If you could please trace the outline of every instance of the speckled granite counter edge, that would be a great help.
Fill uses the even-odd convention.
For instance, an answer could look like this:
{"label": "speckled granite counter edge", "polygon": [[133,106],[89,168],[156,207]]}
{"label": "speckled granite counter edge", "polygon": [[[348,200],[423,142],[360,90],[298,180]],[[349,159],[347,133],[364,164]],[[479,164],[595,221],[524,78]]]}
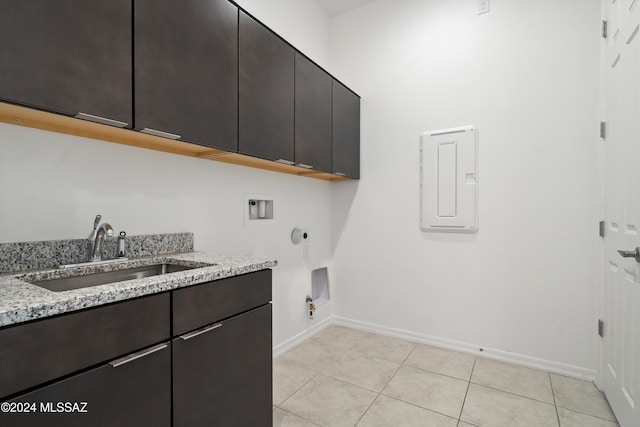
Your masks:
{"label": "speckled granite counter edge", "polygon": [[98,267],[102,272],[106,269],[130,268],[138,266],[167,262],[176,263],[197,268],[173,273],[61,292],[52,292],[21,279],[34,280],[62,277],[69,274],[67,270],[59,269],[0,276],[0,327],[12,325],[129,299],[153,294],[275,267],[277,260],[252,257],[235,257],[199,252],[154,256],[127,261],[116,266],[112,264]]}

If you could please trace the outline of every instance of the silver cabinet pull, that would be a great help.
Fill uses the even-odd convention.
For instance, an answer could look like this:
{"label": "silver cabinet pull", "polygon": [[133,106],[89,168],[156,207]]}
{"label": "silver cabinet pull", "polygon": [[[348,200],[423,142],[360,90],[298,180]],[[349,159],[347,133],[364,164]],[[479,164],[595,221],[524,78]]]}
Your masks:
{"label": "silver cabinet pull", "polygon": [[627,257],[634,258],[635,258],[636,261],[640,263],[640,247],[636,247],[635,250],[628,251],[620,250],[617,251],[621,256],[627,258]]}
{"label": "silver cabinet pull", "polygon": [[340,176],[344,176],[342,177],[346,176],[346,174],[341,172],[334,172],[334,174]]}
{"label": "silver cabinet pull", "polygon": [[302,163],[298,163],[297,166],[300,167],[308,169],[313,169],[313,166],[311,165],[306,164]]}
{"label": "silver cabinet pull", "polygon": [[185,341],[192,338],[205,333],[216,329],[222,326],[222,323],[218,323],[192,332],[187,334],[181,335],[180,338]]}
{"label": "silver cabinet pull", "polygon": [[176,140],[181,138],[181,135],[169,133],[149,128],[144,128],[139,132],[151,135],[165,138],[169,139]]}
{"label": "silver cabinet pull", "polygon": [[97,123],[118,127],[122,128],[128,126],[128,123],[115,120],[106,118],[85,113],[80,112],[74,117],[81,119]]}
{"label": "silver cabinet pull", "polygon": [[133,361],[144,357],[156,352],[164,349],[169,346],[166,344],[160,344],[155,346],[141,351],[109,362],[110,365],[115,368]]}
{"label": "silver cabinet pull", "polygon": [[278,159],[274,161],[276,162],[288,165],[294,165],[295,163],[295,162],[284,159]]}

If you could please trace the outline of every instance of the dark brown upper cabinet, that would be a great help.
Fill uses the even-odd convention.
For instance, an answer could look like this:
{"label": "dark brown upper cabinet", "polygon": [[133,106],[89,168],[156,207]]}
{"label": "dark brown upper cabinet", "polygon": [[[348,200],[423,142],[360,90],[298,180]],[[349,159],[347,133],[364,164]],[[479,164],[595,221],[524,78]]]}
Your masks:
{"label": "dark brown upper cabinet", "polygon": [[131,45],[132,11],[131,0],[2,0],[0,6],[0,96],[3,100],[45,110],[83,118],[120,127],[132,127],[132,59]]}
{"label": "dark brown upper cabinet", "polygon": [[332,108],[332,77],[300,53],[296,53],[295,58],[295,161],[297,165],[324,172],[331,172],[332,151],[332,138],[331,134],[332,120],[331,114]]}
{"label": "dark brown upper cabinet", "polygon": [[135,128],[147,133],[173,139],[178,139],[205,146],[231,151],[237,151],[237,72],[238,48],[237,41],[238,19],[238,8],[226,0],[134,0],[134,11]]}
{"label": "dark brown upper cabinet", "polygon": [[332,143],[332,173],[343,176],[359,180],[360,166],[360,98],[346,87],[334,79],[333,82],[333,100],[332,123],[333,134]]}
{"label": "dark brown upper cabinet", "polygon": [[[187,155],[205,156],[218,153],[203,147],[241,153],[246,156],[221,156],[217,160],[322,179],[359,178],[360,98],[282,39],[229,0],[0,0],[0,112],[26,126]],[[183,141],[192,144],[170,144],[161,139],[66,119],[59,113],[117,127],[132,128],[152,135]],[[283,167],[251,157],[314,169],[308,172],[298,167]]]}
{"label": "dark brown upper cabinet", "polygon": [[239,18],[239,137],[238,152],[265,159],[293,163],[294,159],[294,49],[264,26],[241,11]]}

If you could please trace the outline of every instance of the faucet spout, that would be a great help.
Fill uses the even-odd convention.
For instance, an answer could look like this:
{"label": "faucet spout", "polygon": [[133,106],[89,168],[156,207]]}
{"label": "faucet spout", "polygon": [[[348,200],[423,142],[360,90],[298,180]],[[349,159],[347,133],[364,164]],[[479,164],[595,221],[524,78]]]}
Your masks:
{"label": "faucet spout", "polygon": [[96,232],[92,247],[91,254],[91,260],[94,262],[103,260],[102,259],[103,244],[105,237],[110,237],[114,235],[114,231],[110,224],[106,223],[102,223],[98,228]]}

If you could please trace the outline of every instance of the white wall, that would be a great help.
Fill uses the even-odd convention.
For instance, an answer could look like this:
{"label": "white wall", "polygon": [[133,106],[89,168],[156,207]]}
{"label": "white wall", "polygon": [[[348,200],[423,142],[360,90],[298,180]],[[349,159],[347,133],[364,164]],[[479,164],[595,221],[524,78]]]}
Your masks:
{"label": "white wall", "polygon": [[[332,72],[362,96],[361,181],[334,187],[334,231],[337,314],[366,324],[407,331],[417,337],[469,349],[478,348],[522,361],[569,365],[567,370],[589,376],[596,367],[596,315],[598,280],[598,170],[597,103],[600,4],[596,1],[491,1],[491,13],[477,16],[477,1],[416,1],[380,0],[332,20]],[[480,231],[473,235],[422,233],[418,225],[418,173],[419,135],[425,131],[469,124],[480,127]]]}
{"label": "white wall", "polygon": [[[599,8],[596,1],[492,1],[490,14],[476,16],[476,1],[379,1],[331,20],[314,0],[241,0],[237,2],[362,96],[362,179],[358,182],[330,183],[0,124],[0,242],[85,237],[96,212],[116,228],[134,234],[193,231],[197,250],[270,256],[280,261],[274,272],[274,345],[281,345],[334,313],[361,322],[410,332],[417,337],[511,352],[523,356],[567,364],[585,371],[595,370],[596,342],[594,333],[597,285],[597,182],[597,81]],[[480,232],[475,235],[425,234],[418,229],[418,137],[422,131],[474,123],[480,130]],[[274,194],[277,198],[278,219],[276,225],[244,227],[242,210],[244,192]],[[303,297],[310,292],[310,269],[325,265],[332,267],[332,303],[319,308],[314,322],[307,321]],[[290,244],[289,233],[294,226],[309,227],[312,233],[311,261],[303,262],[300,248]]]}
{"label": "white wall", "polygon": [[330,37],[330,19],[322,7],[314,0],[234,0],[240,6],[296,47],[300,51],[309,57],[321,66],[331,72],[329,61],[330,57],[329,41]]}
{"label": "white wall", "polygon": [[[311,292],[311,269],[332,264],[331,232],[331,183],[120,145],[4,124],[0,124],[0,242],[78,238],[88,236],[95,215],[99,213],[118,231],[123,230],[132,235],[189,231],[195,233],[195,250],[262,256],[276,258],[280,264],[273,271],[274,346],[279,345],[312,325],[306,318],[305,296]],[[328,19],[316,2],[296,2],[296,8],[289,8],[293,2],[275,2],[256,15],[268,25],[274,24],[293,45],[300,43],[311,58],[326,62],[329,40],[325,26],[317,24]],[[272,194],[276,197],[276,225],[244,226],[244,193]],[[290,244],[290,231],[296,226],[309,228],[311,237],[309,261],[303,261],[301,247]],[[330,302],[317,312],[316,323],[334,312]],[[248,9],[263,2],[241,1]]]}

